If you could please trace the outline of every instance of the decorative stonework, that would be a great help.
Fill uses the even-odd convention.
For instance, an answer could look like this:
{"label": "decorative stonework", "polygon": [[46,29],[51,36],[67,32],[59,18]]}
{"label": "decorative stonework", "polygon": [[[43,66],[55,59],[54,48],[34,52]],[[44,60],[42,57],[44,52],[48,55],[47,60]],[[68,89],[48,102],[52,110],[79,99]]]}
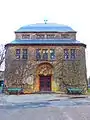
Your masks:
{"label": "decorative stonework", "polygon": [[50,65],[46,63],[47,64],[43,63],[45,64],[40,65],[38,68],[37,74],[40,75],[44,75],[45,76],[54,74],[53,73],[52,69],[51,65]]}
{"label": "decorative stonework", "polygon": [[24,84],[33,85],[34,81],[34,76],[32,75],[26,78],[27,79],[24,78],[22,82]]}
{"label": "decorative stonework", "polygon": [[20,40],[27,39],[25,40],[32,39],[71,39],[72,41],[72,39],[76,40],[76,33],[68,33],[70,32],[66,33],[64,32],[60,32],[58,33],[16,33],[16,39],[22,39]]}

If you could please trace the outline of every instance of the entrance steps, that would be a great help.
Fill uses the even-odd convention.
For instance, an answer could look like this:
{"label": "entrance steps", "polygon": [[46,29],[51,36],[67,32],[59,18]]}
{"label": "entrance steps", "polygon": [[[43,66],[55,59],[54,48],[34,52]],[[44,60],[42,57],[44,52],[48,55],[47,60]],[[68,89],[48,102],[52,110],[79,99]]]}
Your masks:
{"label": "entrance steps", "polygon": [[49,91],[38,91],[40,92],[35,92],[35,94],[55,94],[55,92]]}

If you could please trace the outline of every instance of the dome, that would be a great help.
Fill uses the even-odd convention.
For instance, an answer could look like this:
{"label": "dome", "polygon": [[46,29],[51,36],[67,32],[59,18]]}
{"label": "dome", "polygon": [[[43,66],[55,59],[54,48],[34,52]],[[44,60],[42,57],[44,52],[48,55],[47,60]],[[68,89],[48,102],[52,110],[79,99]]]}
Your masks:
{"label": "dome", "polygon": [[37,24],[32,24],[20,27],[16,32],[77,32],[75,31],[70,27],[66,25],[53,23],[45,23],[47,24],[43,23],[35,23]]}

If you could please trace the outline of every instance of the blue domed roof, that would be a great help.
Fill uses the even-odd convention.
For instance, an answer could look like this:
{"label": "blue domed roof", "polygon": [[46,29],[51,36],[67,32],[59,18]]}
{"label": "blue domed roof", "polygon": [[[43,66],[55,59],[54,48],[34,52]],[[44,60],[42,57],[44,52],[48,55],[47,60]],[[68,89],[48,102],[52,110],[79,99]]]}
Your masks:
{"label": "blue domed roof", "polygon": [[43,23],[35,23],[37,24],[32,24],[24,26],[19,28],[16,32],[77,32],[75,31],[70,27],[66,25],[53,23],[45,23],[47,24]]}

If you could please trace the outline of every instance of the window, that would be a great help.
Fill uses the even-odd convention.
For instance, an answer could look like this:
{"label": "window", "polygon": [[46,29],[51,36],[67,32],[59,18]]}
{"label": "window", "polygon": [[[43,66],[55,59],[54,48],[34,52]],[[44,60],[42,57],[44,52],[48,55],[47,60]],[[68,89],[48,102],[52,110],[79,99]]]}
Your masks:
{"label": "window", "polygon": [[30,39],[30,35],[28,34],[23,34],[22,37],[22,39]]}
{"label": "window", "polygon": [[50,60],[55,60],[56,59],[55,50],[56,49],[36,49],[36,60],[39,60],[37,61],[42,60],[44,61],[47,60],[45,61]]}
{"label": "window", "polygon": [[71,59],[75,59],[75,49],[71,49]]}
{"label": "window", "polygon": [[55,58],[55,49],[50,49],[50,60],[55,60],[56,56]]}
{"label": "window", "polygon": [[[69,50],[69,49],[64,49],[64,59],[71,59],[72,60],[75,59],[76,56],[76,52],[75,49],[71,49]],[[70,54],[69,54],[69,51],[70,51]],[[70,56],[69,56],[70,55]]]}
{"label": "window", "polygon": [[28,53],[27,49],[22,49],[23,54],[22,55],[22,59],[27,59],[28,57]]}
{"label": "window", "polygon": [[69,59],[69,50],[68,49],[64,49],[64,59]]}
{"label": "window", "polygon": [[36,49],[36,60],[41,60],[41,49]]}
{"label": "window", "polygon": [[46,35],[40,34],[36,34],[36,39],[44,39],[44,36]]}
{"label": "window", "polygon": [[20,59],[20,49],[16,49],[16,59]]}
{"label": "window", "polygon": [[55,34],[48,34],[47,37],[47,39],[50,39],[55,38]]}
{"label": "window", "polygon": [[65,33],[63,33],[62,35],[61,33],[61,38],[64,39],[69,39],[70,37],[70,35]]}
{"label": "window", "polygon": [[48,49],[43,49],[42,52],[42,59],[44,60],[48,60]]}

